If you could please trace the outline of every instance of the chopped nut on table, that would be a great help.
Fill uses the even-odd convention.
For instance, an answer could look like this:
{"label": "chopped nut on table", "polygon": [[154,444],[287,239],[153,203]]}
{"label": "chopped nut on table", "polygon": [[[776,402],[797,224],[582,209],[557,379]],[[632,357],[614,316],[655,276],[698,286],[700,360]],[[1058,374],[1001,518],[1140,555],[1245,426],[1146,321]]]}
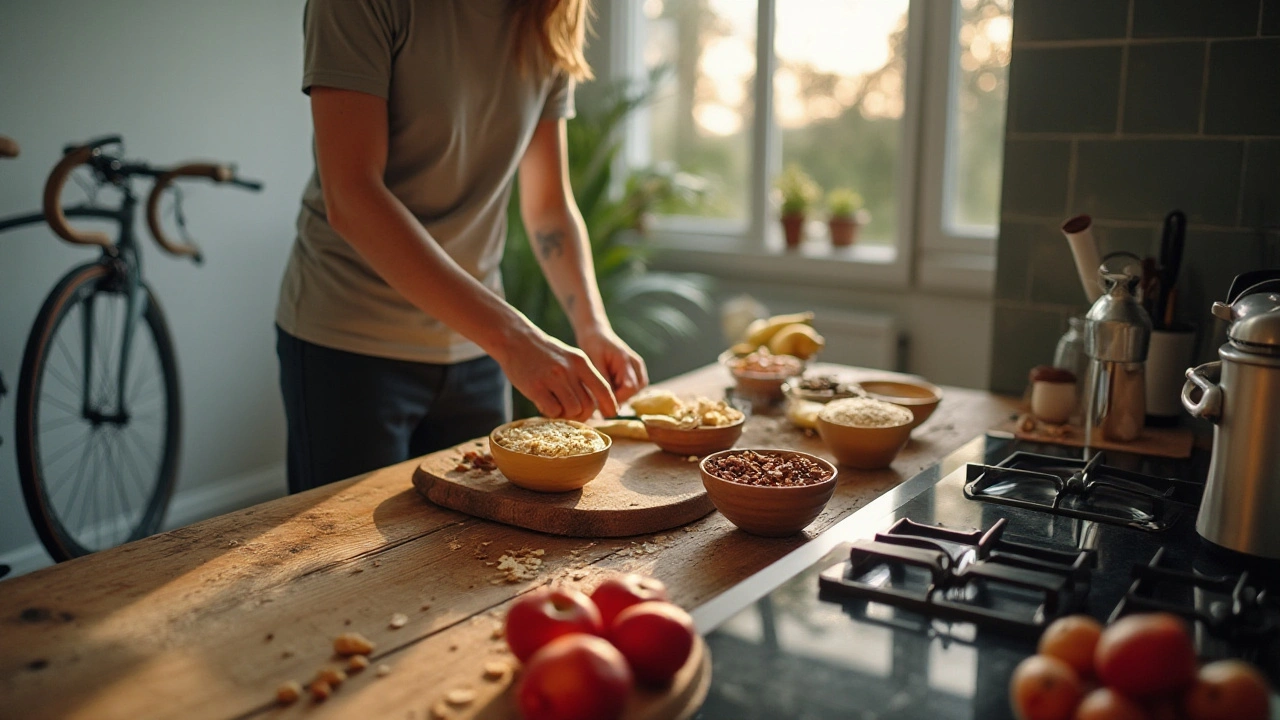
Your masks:
{"label": "chopped nut on table", "polygon": [[369,666],[370,662],[367,656],[363,655],[352,655],[347,664],[347,672],[352,674],[357,673],[365,669]]}
{"label": "chopped nut on table", "polygon": [[392,629],[400,629],[408,623],[408,617],[402,613],[394,613],[389,620],[389,627]]}
{"label": "chopped nut on table", "polygon": [[332,686],[328,683],[322,680],[314,680],[309,687],[310,693],[314,701],[318,702],[322,702],[327,699],[332,693]]}
{"label": "chopped nut on table", "polygon": [[375,645],[361,634],[354,632],[342,633],[334,639],[334,651],[338,654],[343,656],[360,655],[368,655],[372,653]]}
{"label": "chopped nut on table", "polygon": [[347,675],[341,670],[333,668],[323,668],[316,674],[316,680],[325,682],[334,688],[347,679]]}
{"label": "chopped nut on table", "polygon": [[391,667],[387,664],[381,664],[376,667],[375,674],[379,677],[385,677],[391,673]]}
{"label": "chopped nut on table", "polygon": [[477,695],[476,691],[470,688],[458,688],[448,692],[445,697],[447,703],[454,706],[465,706],[471,703],[476,699]]}
{"label": "chopped nut on table", "polygon": [[491,681],[499,681],[505,679],[510,669],[510,665],[506,663],[497,661],[492,661],[484,663],[483,675],[484,679]]}
{"label": "chopped nut on table", "polygon": [[301,697],[302,689],[301,685],[295,681],[287,681],[278,687],[276,693],[277,701],[282,704],[290,704],[296,701]]}

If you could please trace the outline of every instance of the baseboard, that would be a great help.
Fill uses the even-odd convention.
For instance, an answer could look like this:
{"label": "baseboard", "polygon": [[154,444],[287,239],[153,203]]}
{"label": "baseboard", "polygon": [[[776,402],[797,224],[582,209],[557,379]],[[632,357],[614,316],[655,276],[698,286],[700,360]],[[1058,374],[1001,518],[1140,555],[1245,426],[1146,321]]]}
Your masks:
{"label": "baseboard", "polygon": [[[179,490],[172,499],[163,527],[166,531],[282,496],[286,493],[285,469],[283,464],[275,464],[238,475],[205,483],[197,487]],[[0,564],[10,565],[10,572],[5,579],[28,573],[53,564],[43,546],[37,541],[0,555]]]}

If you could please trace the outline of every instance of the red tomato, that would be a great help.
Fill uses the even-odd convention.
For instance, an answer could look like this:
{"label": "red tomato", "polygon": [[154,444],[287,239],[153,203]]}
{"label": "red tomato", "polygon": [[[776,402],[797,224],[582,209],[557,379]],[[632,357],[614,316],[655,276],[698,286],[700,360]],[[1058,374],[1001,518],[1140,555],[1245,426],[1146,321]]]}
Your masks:
{"label": "red tomato", "polygon": [[1265,720],[1269,717],[1270,689],[1265,678],[1250,664],[1237,660],[1224,660],[1208,664],[1201,668],[1194,684],[1186,696],[1185,709],[1190,720]]}
{"label": "red tomato", "polygon": [[1081,681],[1073,669],[1063,661],[1046,655],[1032,655],[1019,663],[1011,677],[1010,686],[1011,705],[1018,720],[1071,720],[1083,692]]}
{"label": "red tomato", "polygon": [[1097,642],[1102,631],[1102,626],[1096,619],[1087,615],[1073,615],[1057,619],[1047,627],[1039,640],[1038,653],[1059,658],[1070,665],[1083,679],[1094,675],[1094,654]]}
{"label": "red tomato", "polygon": [[1077,707],[1073,720],[1148,720],[1148,716],[1144,709],[1134,701],[1111,689],[1103,687],[1090,692]]}
{"label": "red tomato", "polygon": [[599,610],[605,627],[610,627],[615,617],[626,608],[644,601],[667,601],[668,597],[665,585],[659,580],[632,573],[615,575],[607,578],[589,595]]}
{"label": "red tomato", "polygon": [[535,653],[526,665],[516,690],[517,703],[525,720],[614,720],[621,716],[633,686],[632,674],[623,655],[605,640],[596,636],[574,633],[553,640]]}
{"label": "red tomato", "polygon": [[676,605],[660,601],[647,601],[629,607],[618,615],[608,632],[608,638],[626,658],[637,679],[651,685],[668,684],[688,659],[695,641],[696,633],[691,616]]}
{"label": "red tomato", "polygon": [[1184,620],[1166,612],[1125,616],[1106,628],[1099,639],[1095,653],[1095,667],[1098,678],[1106,685],[1134,698],[1143,698],[1174,691],[1190,683],[1195,676],[1197,667],[1194,649]]}
{"label": "red tomato", "polygon": [[571,633],[603,634],[603,627],[599,611],[585,594],[569,588],[553,588],[544,586],[528,593],[518,600],[508,612],[505,625],[505,634],[508,645],[515,656],[523,662],[533,655],[536,651],[556,638]]}

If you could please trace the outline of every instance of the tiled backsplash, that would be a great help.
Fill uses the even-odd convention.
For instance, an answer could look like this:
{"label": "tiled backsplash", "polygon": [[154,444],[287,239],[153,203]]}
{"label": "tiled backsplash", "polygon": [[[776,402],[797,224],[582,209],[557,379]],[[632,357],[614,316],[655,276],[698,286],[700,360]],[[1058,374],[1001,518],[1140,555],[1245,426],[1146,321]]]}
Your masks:
{"label": "tiled backsplash", "polygon": [[1188,216],[1187,245],[1178,284],[1178,319],[1196,324],[1200,333],[1198,361],[1213,359],[1222,336],[1208,312],[1211,302],[1225,294],[1231,277],[1246,270],[1280,265],[1280,0],[1015,0],[991,374],[992,390],[1017,393],[1024,389],[1029,368],[1052,360],[1055,343],[1072,316],[1088,309],[1066,241],[1057,229],[1066,217],[1083,212],[1093,216],[1101,253],[1125,249],[1144,257],[1157,255],[1162,218],[1172,209],[1182,209]]}

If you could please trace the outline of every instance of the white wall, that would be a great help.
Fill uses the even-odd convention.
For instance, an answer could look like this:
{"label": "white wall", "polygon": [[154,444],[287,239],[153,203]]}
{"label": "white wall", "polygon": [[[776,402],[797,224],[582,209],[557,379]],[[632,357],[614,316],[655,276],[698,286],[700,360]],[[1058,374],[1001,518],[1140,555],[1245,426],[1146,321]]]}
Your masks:
{"label": "white wall", "polygon": [[[153,244],[145,247],[146,272],[170,320],[177,346],[184,393],[186,426],[178,488],[197,506],[179,515],[194,520],[206,504],[216,511],[208,487],[224,479],[253,477],[263,486],[259,497],[283,493],[283,420],[274,350],[273,312],[280,274],[291,243],[300,192],[310,165],[310,129],[305,96],[299,92],[302,0],[52,0],[41,2],[5,2],[0,8],[0,132],[18,139],[24,151],[19,159],[0,163],[0,216],[37,209],[42,182],[66,143],[109,133],[122,133],[130,156],[163,163],[202,157],[238,162],[242,175],[266,181],[261,195],[191,182],[186,204],[189,230],[207,251],[203,268],[162,254]],[[0,557],[36,540],[21,503],[12,444],[14,391],[25,339],[44,296],[67,269],[96,256],[91,250],[61,243],[44,227],[0,235],[0,370],[11,390],[0,408]]]}

